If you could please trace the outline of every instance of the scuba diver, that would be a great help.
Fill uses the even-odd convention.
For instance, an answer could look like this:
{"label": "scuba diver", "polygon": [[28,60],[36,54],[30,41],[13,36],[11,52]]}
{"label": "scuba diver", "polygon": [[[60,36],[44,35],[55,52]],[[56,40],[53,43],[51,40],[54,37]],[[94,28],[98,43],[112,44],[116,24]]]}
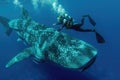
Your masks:
{"label": "scuba diver", "polygon": [[86,15],[82,16],[81,22],[79,23],[75,23],[73,22],[73,18],[67,15],[68,14],[62,14],[64,15],[59,15],[57,18],[57,23],[53,24],[54,25],[62,25],[61,28],[58,29],[58,31],[61,31],[65,26],[67,29],[71,29],[81,32],[95,32],[96,36],[96,39],[98,43],[105,43],[105,41],[103,37],[94,29],[96,28],[92,29],[83,29],[82,26],[84,25],[85,17],[87,17],[88,18],[90,23],[95,27],[96,26],[96,22],[92,19],[90,15]]}

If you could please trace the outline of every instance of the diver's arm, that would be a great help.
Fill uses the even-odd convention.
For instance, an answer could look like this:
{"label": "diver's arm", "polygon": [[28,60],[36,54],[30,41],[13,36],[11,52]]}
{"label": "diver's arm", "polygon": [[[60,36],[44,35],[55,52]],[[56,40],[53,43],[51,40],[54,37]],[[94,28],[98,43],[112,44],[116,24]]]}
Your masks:
{"label": "diver's arm", "polygon": [[60,25],[62,23],[54,23],[53,26]]}
{"label": "diver's arm", "polygon": [[65,26],[64,25],[57,30],[60,31],[65,27]]}

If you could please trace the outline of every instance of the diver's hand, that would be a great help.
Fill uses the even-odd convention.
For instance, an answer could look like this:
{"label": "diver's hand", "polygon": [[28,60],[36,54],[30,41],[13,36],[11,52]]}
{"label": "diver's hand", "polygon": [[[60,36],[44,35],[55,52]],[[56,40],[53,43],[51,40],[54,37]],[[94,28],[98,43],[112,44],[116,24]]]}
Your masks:
{"label": "diver's hand", "polygon": [[56,26],[58,24],[54,23],[53,26]]}

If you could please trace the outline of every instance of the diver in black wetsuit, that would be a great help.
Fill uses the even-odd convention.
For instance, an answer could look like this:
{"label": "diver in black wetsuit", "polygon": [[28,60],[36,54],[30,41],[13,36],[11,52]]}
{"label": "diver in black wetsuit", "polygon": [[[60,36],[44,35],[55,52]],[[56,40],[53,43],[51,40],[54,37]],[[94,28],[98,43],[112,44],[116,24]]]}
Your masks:
{"label": "diver in black wetsuit", "polygon": [[83,29],[82,26],[84,25],[85,17],[87,17],[88,18],[90,23],[94,26],[96,25],[96,22],[89,16],[91,15],[86,15],[82,16],[81,22],[80,23],[76,23],[76,25],[73,21],[73,18],[67,15],[68,14],[62,14],[64,15],[59,15],[57,18],[58,22],[55,24],[53,25],[61,25],[63,26],[59,29],[57,30],[60,31],[65,27],[68,29],[72,29],[80,32],[95,32],[97,41],[99,43],[104,43],[105,41],[103,37],[97,32],[96,32],[95,28],[93,29]]}

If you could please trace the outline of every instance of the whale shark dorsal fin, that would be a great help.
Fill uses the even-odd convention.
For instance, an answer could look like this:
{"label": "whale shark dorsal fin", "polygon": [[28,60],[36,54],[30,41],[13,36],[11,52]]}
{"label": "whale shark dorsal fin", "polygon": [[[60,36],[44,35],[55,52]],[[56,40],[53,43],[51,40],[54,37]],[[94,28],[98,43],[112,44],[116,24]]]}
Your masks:
{"label": "whale shark dorsal fin", "polygon": [[25,49],[14,57],[7,63],[5,67],[7,68],[15,64],[16,63],[21,61],[31,56],[32,55],[34,55],[34,47],[30,47]]}
{"label": "whale shark dorsal fin", "polygon": [[22,6],[21,7],[21,14],[22,14],[21,18],[27,20],[31,20],[31,18],[27,10]]}

